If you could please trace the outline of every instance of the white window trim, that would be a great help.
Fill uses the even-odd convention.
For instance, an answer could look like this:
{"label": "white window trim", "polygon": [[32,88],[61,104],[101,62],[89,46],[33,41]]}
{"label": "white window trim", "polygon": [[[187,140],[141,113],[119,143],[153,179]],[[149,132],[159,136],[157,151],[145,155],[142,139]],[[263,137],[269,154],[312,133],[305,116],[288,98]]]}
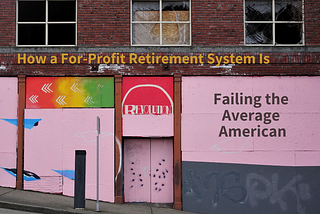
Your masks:
{"label": "white window trim", "polygon": [[[75,15],[76,13],[75,21],[73,22],[48,22],[48,2],[49,0],[32,0],[33,1],[45,1],[46,3],[46,18],[45,16],[46,21],[44,22],[18,22],[18,2],[25,1],[32,1],[30,0],[16,0],[16,46],[19,47],[58,47],[56,46],[63,47],[68,47],[73,46],[71,47],[77,46],[77,0],[75,0],[75,10],[76,8]],[[75,24],[75,45],[48,45],[48,24]],[[43,45],[18,45],[18,24],[45,24],[45,44]],[[51,0],[49,1],[71,1],[69,0]]]}
{"label": "white window trim", "polygon": [[[302,1],[302,20],[300,21],[275,21],[275,0],[271,0],[272,2],[272,21],[248,21],[244,20],[246,19],[245,11],[246,13],[246,4],[245,6],[246,0],[242,0],[244,1],[243,5],[244,11],[244,17],[243,15],[244,21],[244,45],[249,46],[304,46],[305,44],[305,31],[304,12],[304,0],[300,0]],[[302,44],[275,44],[275,24],[277,23],[301,23],[302,25]],[[248,23],[271,23],[272,25],[272,33],[273,39],[272,37],[273,43],[271,44],[246,44],[246,24],[250,24]]]}
{"label": "white window trim", "polygon": [[[150,22],[142,21],[133,21],[132,18],[132,1],[134,0],[130,0],[130,42],[131,46],[191,46],[192,42],[192,36],[191,13],[191,0],[187,0],[189,1],[189,21],[162,21],[162,0],[159,0],[159,6],[160,20],[158,21],[148,21]],[[162,42],[162,24],[166,24],[167,23],[171,24],[178,23],[185,24],[189,24],[189,35],[190,37],[189,44],[171,44],[163,45]],[[133,44],[133,31],[132,33],[133,24],[148,24],[151,23],[160,24],[160,44]]]}

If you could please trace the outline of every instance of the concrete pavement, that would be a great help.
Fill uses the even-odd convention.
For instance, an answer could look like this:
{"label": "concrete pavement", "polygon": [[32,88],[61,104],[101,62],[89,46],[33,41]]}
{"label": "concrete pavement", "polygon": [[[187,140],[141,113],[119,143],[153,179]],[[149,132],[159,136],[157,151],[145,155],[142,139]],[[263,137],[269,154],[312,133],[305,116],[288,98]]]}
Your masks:
{"label": "concrete pavement", "polygon": [[[30,191],[18,190],[10,188],[0,187],[0,207],[5,208],[38,213],[53,214],[95,213],[96,205],[96,201],[90,200],[86,200],[86,207],[84,210],[74,209],[74,201],[73,197],[71,197],[60,195],[43,193]],[[166,208],[156,207],[156,205],[140,204],[141,203],[131,204],[116,204],[105,202],[99,202],[100,208],[101,213],[128,214],[139,214],[143,213],[150,214],[158,214],[162,213],[171,214],[191,214],[190,212],[180,211],[175,210],[171,208]]]}

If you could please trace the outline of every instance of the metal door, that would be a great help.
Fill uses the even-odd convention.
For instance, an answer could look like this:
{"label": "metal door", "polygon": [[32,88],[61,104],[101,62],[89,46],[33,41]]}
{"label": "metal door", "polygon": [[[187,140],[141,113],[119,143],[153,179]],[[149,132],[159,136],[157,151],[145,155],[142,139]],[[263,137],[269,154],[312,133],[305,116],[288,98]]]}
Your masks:
{"label": "metal door", "polygon": [[166,138],[138,138],[134,139],[124,139],[124,202],[136,202],[159,203],[173,203],[173,148],[172,139]]}

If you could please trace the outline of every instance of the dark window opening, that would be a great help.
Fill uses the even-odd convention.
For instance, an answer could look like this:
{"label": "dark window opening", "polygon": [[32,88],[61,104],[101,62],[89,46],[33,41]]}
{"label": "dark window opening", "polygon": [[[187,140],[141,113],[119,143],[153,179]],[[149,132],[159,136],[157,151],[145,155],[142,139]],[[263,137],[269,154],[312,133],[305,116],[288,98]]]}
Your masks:
{"label": "dark window opening", "polygon": [[21,22],[34,22],[32,21],[41,22],[45,22],[45,1],[19,1],[18,4],[18,21]]}
{"label": "dark window opening", "polygon": [[59,22],[64,21],[62,22],[71,21],[76,21],[76,15],[75,2],[69,1],[49,1],[48,4],[48,18],[49,22]]}
{"label": "dark window opening", "polygon": [[73,24],[49,24],[48,29],[48,40],[49,38],[48,44],[51,45],[68,45],[75,44],[75,25]]}
{"label": "dark window opening", "polygon": [[18,45],[45,45],[45,24],[22,24],[18,26]]}
{"label": "dark window opening", "polygon": [[301,36],[302,29],[302,25],[298,23],[298,24],[279,23],[275,25],[275,33],[276,31],[275,40],[276,44],[302,44],[302,34]]}
{"label": "dark window opening", "polygon": [[39,0],[37,1],[18,1],[17,36],[18,34],[17,45],[76,45],[76,0],[70,0],[60,1],[52,0]]}

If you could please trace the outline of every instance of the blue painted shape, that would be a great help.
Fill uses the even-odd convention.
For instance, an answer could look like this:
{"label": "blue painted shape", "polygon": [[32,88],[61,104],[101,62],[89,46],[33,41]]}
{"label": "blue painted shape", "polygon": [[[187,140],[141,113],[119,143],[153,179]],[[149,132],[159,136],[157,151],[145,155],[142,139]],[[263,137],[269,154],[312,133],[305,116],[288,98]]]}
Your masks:
{"label": "blue painted shape", "polygon": [[[23,170],[23,179],[26,181],[31,181],[40,180],[41,178],[39,176],[32,172]],[[6,168],[0,167],[1,168],[13,176],[16,177],[17,170],[14,168]]]}
{"label": "blue painted shape", "polygon": [[[35,126],[37,126],[39,121],[43,120],[41,119],[24,119],[24,128],[31,129]],[[1,118],[1,120],[3,120],[12,124],[16,126],[18,126],[18,119],[7,119]]]}
{"label": "blue painted shape", "polygon": [[75,171],[73,170],[57,170],[51,169],[54,171],[58,173],[63,176],[72,180],[75,180]]}
{"label": "blue painted shape", "polygon": [[16,170],[15,172],[11,170],[1,167],[0,168],[1,168],[5,171],[12,175],[12,176],[16,177]]}

